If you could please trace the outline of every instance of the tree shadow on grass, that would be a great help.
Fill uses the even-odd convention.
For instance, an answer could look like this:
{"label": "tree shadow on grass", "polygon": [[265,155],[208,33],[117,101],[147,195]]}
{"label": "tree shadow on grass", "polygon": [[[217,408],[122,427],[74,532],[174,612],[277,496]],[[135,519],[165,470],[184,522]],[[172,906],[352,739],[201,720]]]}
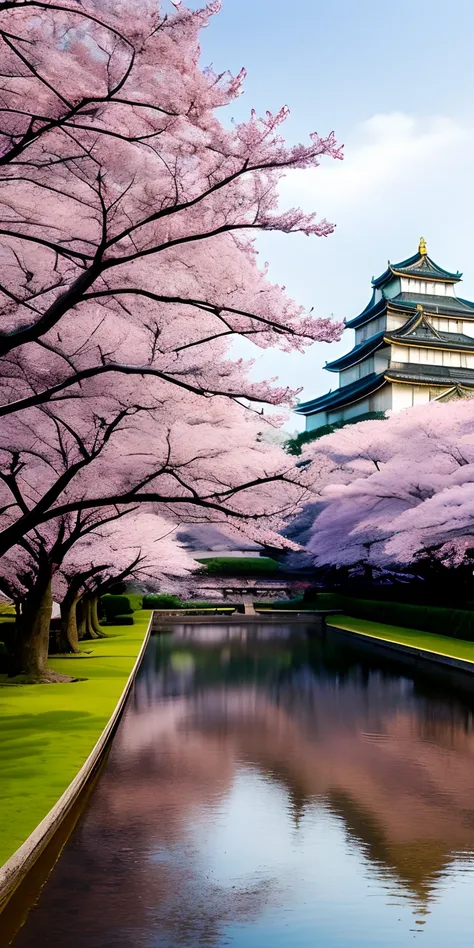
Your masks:
{"label": "tree shadow on grass", "polygon": [[50,653],[47,660],[64,660],[73,659],[73,660],[90,658],[92,654],[92,650],[88,651],[84,651],[79,653],[62,653],[60,652]]}
{"label": "tree shadow on grass", "polygon": [[20,686],[23,687],[27,686],[32,687],[48,685],[73,684],[80,682],[88,681],[88,678],[75,676],[59,681],[44,681],[32,680],[23,675],[19,675],[12,678],[5,674],[0,674],[0,695],[3,688],[15,688]]}
{"label": "tree shadow on grass", "polygon": [[[82,711],[61,711],[57,710],[36,714],[23,714],[4,719],[0,739],[0,773],[8,773],[11,777],[28,776],[26,766],[34,776],[47,765],[47,748],[51,741],[55,742],[55,736],[62,732],[66,741],[75,731],[90,734],[92,739],[100,734],[107,721],[107,715],[96,715]],[[32,761],[36,761],[35,767],[31,767]]]}
{"label": "tree shadow on grass", "polygon": [[82,729],[87,720],[89,726],[95,716],[86,711],[66,710],[53,710],[46,712],[38,713],[32,712],[28,714],[14,715],[3,719],[0,748],[5,735],[9,731],[34,730],[43,732],[48,731],[66,731]]}

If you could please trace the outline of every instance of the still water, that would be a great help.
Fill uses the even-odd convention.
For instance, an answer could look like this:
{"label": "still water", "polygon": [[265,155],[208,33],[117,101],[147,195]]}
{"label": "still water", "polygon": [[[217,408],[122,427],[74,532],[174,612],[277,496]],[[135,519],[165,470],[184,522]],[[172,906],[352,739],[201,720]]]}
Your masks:
{"label": "still water", "polygon": [[401,948],[417,943],[425,948],[466,948],[474,944],[474,700],[455,689],[353,651],[333,637],[313,633],[303,625],[221,626],[178,626],[172,635],[153,635],[105,768],[85,812],[14,944],[15,948],[241,948]]}

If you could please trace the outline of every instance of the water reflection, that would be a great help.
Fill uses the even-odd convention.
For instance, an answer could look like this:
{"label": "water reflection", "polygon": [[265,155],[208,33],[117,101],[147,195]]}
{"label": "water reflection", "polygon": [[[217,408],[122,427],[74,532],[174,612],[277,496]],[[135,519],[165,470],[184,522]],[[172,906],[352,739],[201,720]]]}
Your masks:
{"label": "water reflection", "polygon": [[473,704],[465,698],[353,652],[332,637],[308,636],[304,625],[218,626],[178,626],[173,634],[153,637],[107,764],[87,812],[65,850],[38,904],[15,942],[15,948],[44,944],[82,948],[167,948],[232,945],[236,948],[382,945],[397,948],[419,937],[427,948],[444,945],[448,937],[459,948],[472,944],[471,904],[474,893],[474,751]]}

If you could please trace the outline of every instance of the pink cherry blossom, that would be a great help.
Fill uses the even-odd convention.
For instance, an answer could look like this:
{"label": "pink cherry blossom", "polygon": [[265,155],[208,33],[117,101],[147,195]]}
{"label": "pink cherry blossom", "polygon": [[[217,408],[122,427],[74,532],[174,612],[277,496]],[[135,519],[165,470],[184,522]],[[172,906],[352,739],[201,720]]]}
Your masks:
{"label": "pink cherry blossom", "polygon": [[308,471],[313,490],[321,499],[308,544],[316,562],[344,566],[366,563],[373,566],[400,564],[406,565],[426,556],[434,556],[452,565],[462,563],[472,555],[474,523],[474,402],[467,399],[442,404],[434,403],[393,414],[385,421],[370,421],[348,426],[310,445],[306,450],[306,459],[311,461]]}

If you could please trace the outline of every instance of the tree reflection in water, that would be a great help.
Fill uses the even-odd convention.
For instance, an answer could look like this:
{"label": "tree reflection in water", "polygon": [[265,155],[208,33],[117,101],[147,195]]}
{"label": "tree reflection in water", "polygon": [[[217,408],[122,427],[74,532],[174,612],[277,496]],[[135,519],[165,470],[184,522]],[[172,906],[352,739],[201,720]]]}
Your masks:
{"label": "tree reflection in water", "polygon": [[[447,884],[458,887],[468,871],[474,844],[474,740],[472,704],[450,692],[352,651],[329,636],[310,635],[303,626],[178,626],[173,634],[153,637],[106,767],[87,810],[14,946],[42,945],[99,948],[174,948],[178,946],[303,946],[324,935],[324,945],[405,945],[442,902]],[[468,917],[445,921],[458,948],[467,944]],[[430,937],[429,946],[444,944],[440,918]]]}

